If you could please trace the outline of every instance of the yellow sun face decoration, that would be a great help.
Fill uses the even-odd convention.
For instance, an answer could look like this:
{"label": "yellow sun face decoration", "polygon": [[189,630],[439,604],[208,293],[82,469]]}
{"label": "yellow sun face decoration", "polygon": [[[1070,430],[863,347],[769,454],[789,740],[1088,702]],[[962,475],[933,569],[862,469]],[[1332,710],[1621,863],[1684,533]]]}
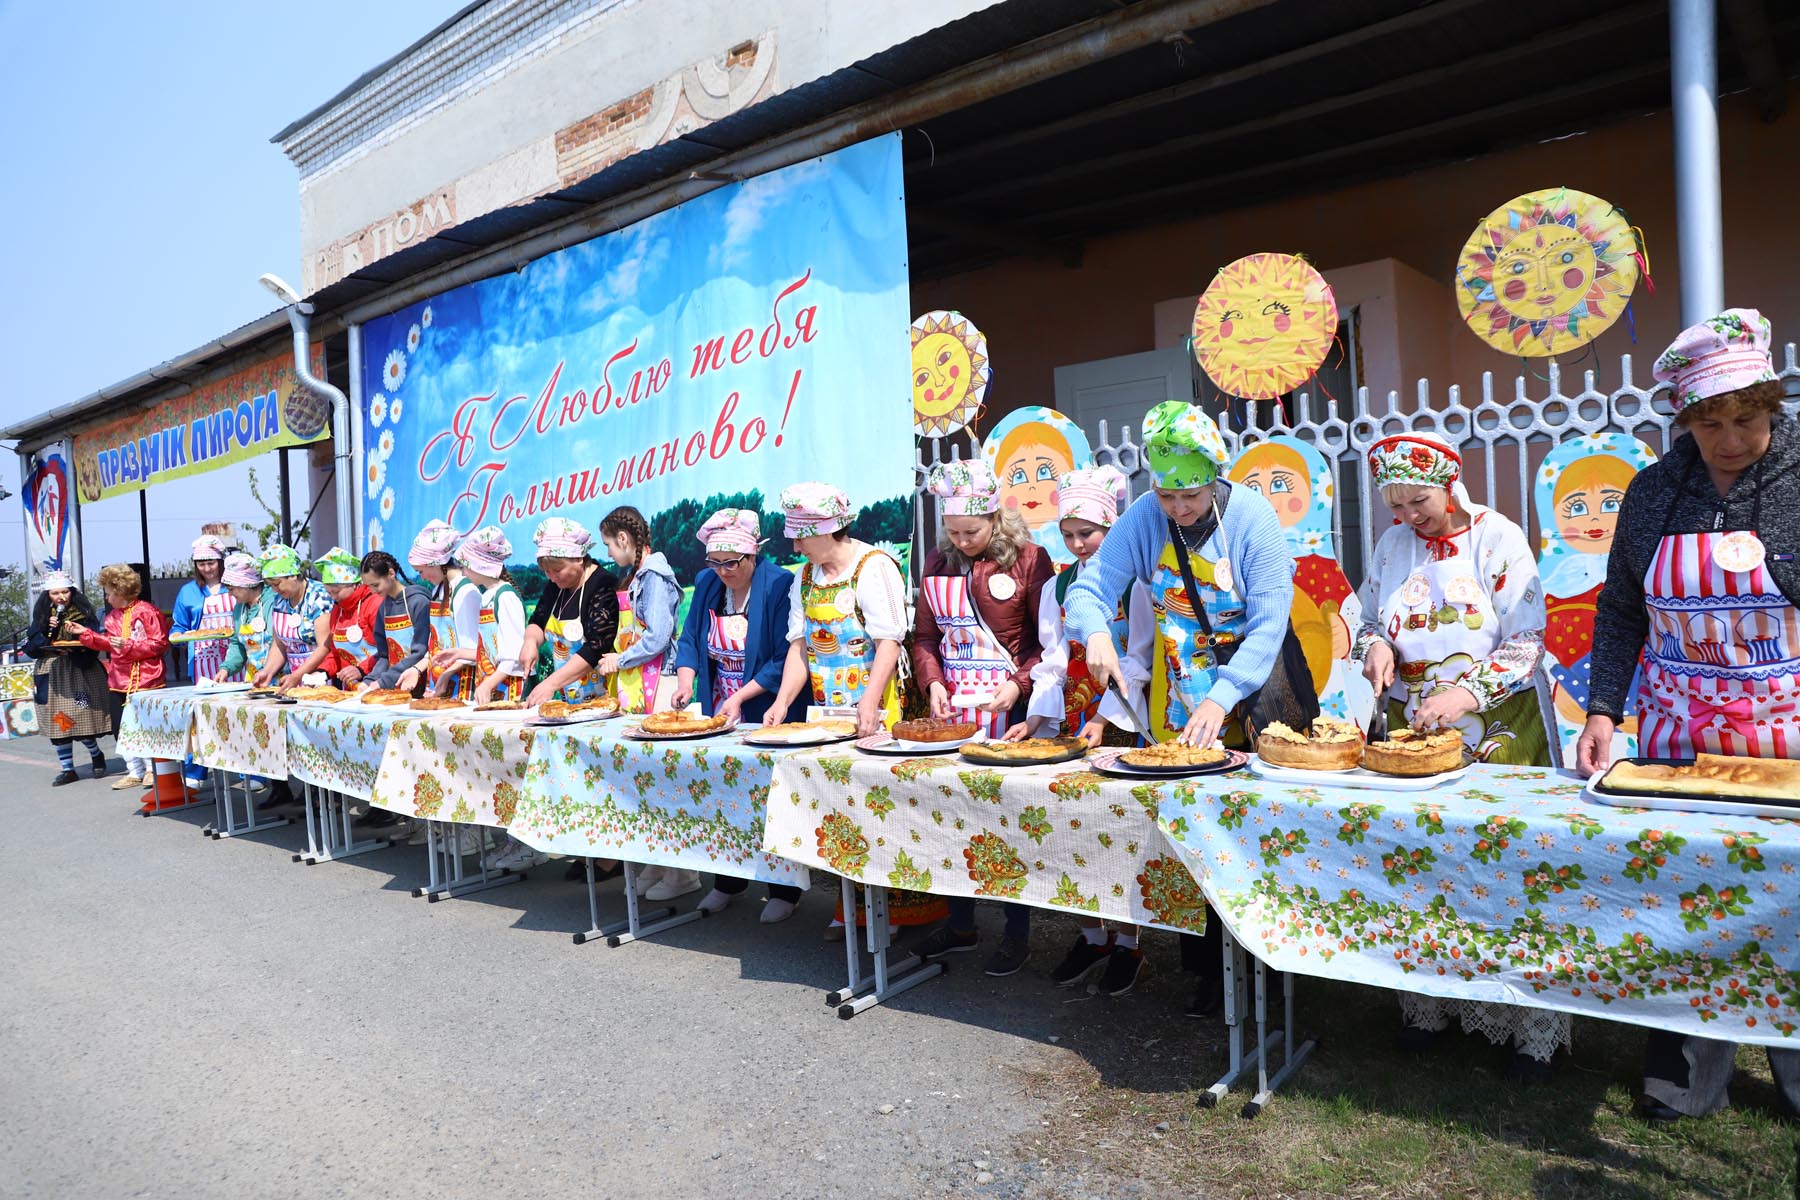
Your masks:
{"label": "yellow sun face decoration", "polygon": [[1294,390],[1310,378],[1325,359],[1337,330],[1338,316],[1333,290],[1311,265],[1292,255],[1260,252],[1240,259],[1222,269],[1200,298],[1193,318],[1192,343],[1197,360],[1216,386],[1228,394],[1249,399],[1272,399]]}
{"label": "yellow sun face decoration", "polygon": [[1456,293],[1460,310],[1470,329],[1483,341],[1509,355],[1540,357],[1571,351],[1591,342],[1620,317],[1640,276],[1639,243],[1624,214],[1604,200],[1568,189],[1546,189],[1521,195],[1487,216],[1467,241],[1458,260]]}
{"label": "yellow sun face decoration", "polygon": [[979,411],[988,386],[990,370],[985,337],[969,320],[958,313],[939,310],[920,315],[911,326],[913,403],[915,434],[935,439],[964,428]]}

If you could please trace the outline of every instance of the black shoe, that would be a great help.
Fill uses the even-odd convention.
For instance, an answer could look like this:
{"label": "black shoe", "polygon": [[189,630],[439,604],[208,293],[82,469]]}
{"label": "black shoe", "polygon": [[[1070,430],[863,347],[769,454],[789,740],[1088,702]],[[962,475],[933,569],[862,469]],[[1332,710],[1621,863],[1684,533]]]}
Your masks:
{"label": "black shoe", "polygon": [[1504,1069],[1505,1078],[1513,1082],[1528,1085],[1539,1085],[1551,1082],[1555,1076],[1552,1063],[1539,1060],[1521,1051],[1515,1051]]}
{"label": "black shoe", "polygon": [[1098,986],[1100,994],[1117,997],[1129,993],[1140,976],[1144,965],[1144,957],[1141,947],[1126,948],[1115,946],[1108,957],[1105,971]]}
{"label": "black shoe", "polygon": [[398,813],[386,809],[371,807],[370,812],[359,823],[363,829],[386,829],[405,822],[407,818]]}
{"label": "black shoe", "polygon": [[970,952],[979,945],[979,934],[974,932],[964,933],[953,931],[946,924],[933,930],[909,947],[910,952],[926,959],[952,953]]}
{"label": "black shoe", "polygon": [[[573,858],[563,876],[565,881],[584,882],[587,876],[586,867],[587,858]],[[595,867],[594,881],[597,884],[623,875],[623,863],[616,860],[610,868]]]}
{"label": "black shoe", "polygon": [[1005,977],[1015,974],[1025,965],[1030,953],[1028,942],[1024,939],[1003,937],[998,948],[985,965],[984,970],[987,975],[993,977]]}
{"label": "black shoe", "polygon": [[1088,942],[1084,936],[1078,935],[1076,941],[1060,964],[1051,973],[1051,980],[1059,986],[1070,986],[1082,980],[1107,960],[1112,939],[1098,945]]}
{"label": "black shoe", "polygon": [[1436,1047],[1444,1030],[1429,1030],[1409,1025],[1404,1025],[1396,1032],[1394,1042],[1396,1049],[1407,1053],[1420,1054],[1428,1052]]}
{"label": "black shoe", "polygon": [[91,761],[92,771],[92,778],[99,779],[106,777],[109,772],[105,759],[95,759]]}
{"label": "black shoe", "polygon": [[1203,975],[1193,1000],[1184,1011],[1187,1017],[1198,1019],[1206,1019],[1215,1015],[1220,1011],[1223,1001],[1223,978],[1209,978]]}
{"label": "black shoe", "polygon": [[78,781],[81,777],[72,769],[63,769],[51,782],[51,787],[57,787],[64,786]]}
{"label": "black shoe", "polygon": [[1685,1118],[1686,1114],[1647,1095],[1640,1097],[1637,1109],[1639,1116],[1645,1120],[1655,1123],[1672,1123]]}

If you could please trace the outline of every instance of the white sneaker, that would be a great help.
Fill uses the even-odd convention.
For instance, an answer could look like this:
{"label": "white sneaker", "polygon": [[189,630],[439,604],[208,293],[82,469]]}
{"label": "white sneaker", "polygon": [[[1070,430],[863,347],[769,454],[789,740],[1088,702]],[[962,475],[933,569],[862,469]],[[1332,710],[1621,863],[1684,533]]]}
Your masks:
{"label": "white sneaker", "polygon": [[636,886],[640,896],[646,896],[650,889],[659,886],[667,870],[661,866],[639,865],[636,871]]}
{"label": "white sneaker", "polygon": [[490,861],[490,866],[500,869],[523,870],[548,862],[548,856],[522,842],[515,840],[495,858]]}
{"label": "white sneaker", "polygon": [[793,915],[797,908],[797,904],[792,901],[776,898],[770,898],[765,904],[760,916],[760,922],[764,924],[776,924],[784,921]]}
{"label": "white sneaker", "polygon": [[457,847],[460,855],[465,856],[477,855],[481,852],[482,846],[481,829],[477,827],[464,826],[459,828],[456,835]]}
{"label": "white sneaker", "polygon": [[675,899],[698,890],[703,886],[699,873],[695,871],[666,869],[660,879],[651,887],[642,893],[645,899],[653,901],[663,901]]}
{"label": "white sneaker", "polygon": [[423,846],[429,843],[429,823],[423,819],[411,818],[411,830],[404,843],[409,846]]}
{"label": "white sneaker", "polygon": [[723,911],[731,903],[735,896],[721,891],[715,888],[709,892],[696,906],[696,910],[709,914],[716,914]]}

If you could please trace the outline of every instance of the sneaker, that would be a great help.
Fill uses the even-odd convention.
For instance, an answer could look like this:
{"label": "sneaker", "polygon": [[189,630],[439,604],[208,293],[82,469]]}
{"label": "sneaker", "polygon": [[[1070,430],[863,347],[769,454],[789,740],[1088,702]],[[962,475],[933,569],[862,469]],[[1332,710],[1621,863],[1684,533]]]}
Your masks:
{"label": "sneaker", "polygon": [[1144,956],[1141,947],[1126,948],[1115,946],[1107,957],[1106,967],[1096,990],[1101,994],[1117,997],[1129,993],[1140,976],[1144,965]]}
{"label": "sneaker", "polygon": [[359,822],[363,827],[369,829],[388,829],[400,825],[409,819],[400,814],[386,809],[371,807],[370,812]]}
{"label": "sneaker", "polygon": [[979,943],[979,933],[953,931],[946,925],[941,925],[907,948],[913,953],[924,959],[955,953],[969,952],[975,949]]}
{"label": "sneaker", "polygon": [[1078,935],[1076,941],[1060,964],[1051,973],[1051,980],[1059,986],[1071,986],[1087,977],[1103,963],[1107,961],[1113,938],[1109,935],[1107,942],[1097,945],[1090,943],[1085,936]]}
{"label": "sneaker", "polygon": [[428,844],[430,836],[430,829],[428,821],[417,819],[412,819],[412,827],[409,834],[404,841],[407,846],[423,846]]}
{"label": "sneaker", "polygon": [[64,769],[51,780],[51,787],[61,787],[78,781],[80,777],[73,769]]}
{"label": "sneaker", "polygon": [[115,781],[111,786],[111,790],[126,790],[143,786],[146,782],[143,777],[128,774]]}
{"label": "sneaker", "polygon": [[696,910],[710,915],[722,912],[733,901],[734,895],[719,891],[715,888],[709,891],[707,895],[696,905]]}
{"label": "sneaker", "polygon": [[791,917],[797,908],[797,903],[784,899],[772,898],[765,902],[759,919],[762,924],[774,924],[782,922]]}
{"label": "sneaker", "polygon": [[672,900],[699,890],[703,886],[699,872],[689,870],[665,869],[655,883],[641,893],[644,899],[652,901],[663,901]]}
{"label": "sneaker", "polygon": [[458,853],[463,856],[477,855],[482,851],[482,841],[480,828],[464,826],[458,829],[456,835],[456,841]]}
{"label": "sneaker", "polygon": [[1024,939],[1003,937],[998,948],[985,964],[984,972],[991,977],[1006,977],[1014,974],[1021,970],[1028,958],[1030,951],[1028,942]]}
{"label": "sneaker", "polygon": [[639,865],[636,874],[636,886],[640,896],[647,897],[649,890],[659,885],[665,869],[659,866]]}

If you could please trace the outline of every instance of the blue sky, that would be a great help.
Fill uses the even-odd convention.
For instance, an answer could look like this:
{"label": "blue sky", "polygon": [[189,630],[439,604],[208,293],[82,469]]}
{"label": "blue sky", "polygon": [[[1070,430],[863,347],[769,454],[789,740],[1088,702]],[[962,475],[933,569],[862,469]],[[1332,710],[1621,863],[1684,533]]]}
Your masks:
{"label": "blue sky", "polygon": [[[160,363],[272,310],[274,299],[255,282],[267,270],[299,282],[298,173],[268,137],[457,11],[461,0],[313,0],[305,5],[249,5],[200,0],[148,5],[112,1],[76,8],[43,0],[0,0],[0,42],[8,66],[0,75],[0,155],[7,177],[0,189],[0,256],[8,275],[0,302],[0,409],[4,423],[55,407]],[[180,559],[203,519],[238,518],[252,510],[243,467],[157,486],[149,491],[152,560]],[[82,513],[89,565],[138,557],[137,498],[132,495],[89,506]],[[21,513],[17,496],[0,503],[0,562],[17,565],[23,558]],[[0,455],[0,481],[17,493],[17,460],[10,451]],[[272,485],[276,463],[271,455],[257,464]],[[296,518],[311,500],[296,491]]]}

